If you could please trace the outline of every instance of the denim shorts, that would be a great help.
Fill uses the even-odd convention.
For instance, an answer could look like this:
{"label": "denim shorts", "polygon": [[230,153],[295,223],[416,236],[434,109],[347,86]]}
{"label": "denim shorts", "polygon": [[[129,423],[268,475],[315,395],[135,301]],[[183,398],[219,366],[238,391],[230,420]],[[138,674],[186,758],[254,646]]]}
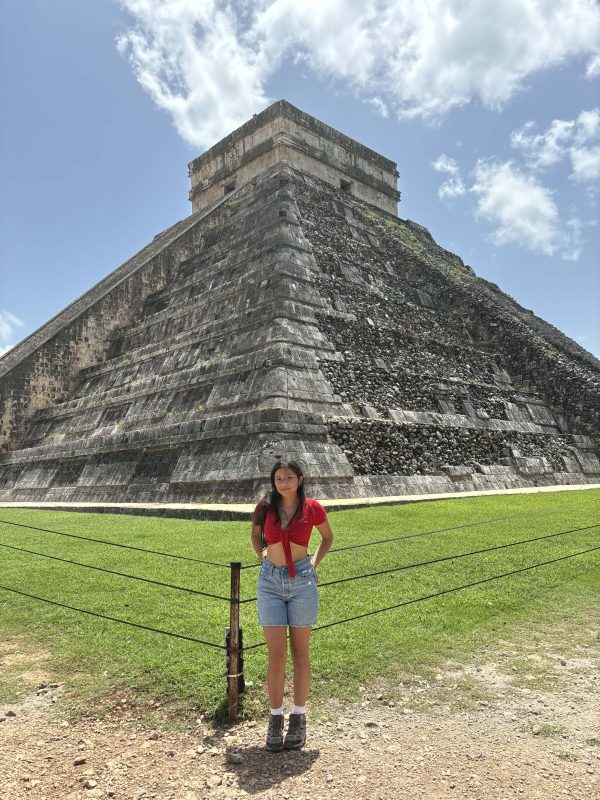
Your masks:
{"label": "denim shorts", "polygon": [[319,600],[316,576],[310,556],[306,557],[294,564],[295,578],[290,577],[288,566],[277,566],[267,559],[263,560],[259,574],[257,588],[259,625],[266,626],[311,627],[316,624]]}

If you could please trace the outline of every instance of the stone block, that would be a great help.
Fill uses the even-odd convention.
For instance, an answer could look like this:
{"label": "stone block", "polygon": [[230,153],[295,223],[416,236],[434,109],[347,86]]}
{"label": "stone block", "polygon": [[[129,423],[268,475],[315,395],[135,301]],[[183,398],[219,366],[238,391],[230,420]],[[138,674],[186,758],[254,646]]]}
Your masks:
{"label": "stone block", "polygon": [[17,490],[22,489],[37,489],[42,490],[47,489],[51,486],[59,465],[50,463],[52,464],[27,465],[20,474],[14,485]]}
{"label": "stone block", "polygon": [[461,481],[470,480],[472,477],[472,471],[469,467],[445,465],[441,467],[441,468],[444,473],[454,481]]}
{"label": "stone block", "polygon": [[557,424],[555,418],[547,407],[542,405],[529,403],[526,406],[533,422],[539,425],[557,428]]}
{"label": "stone block", "polygon": [[373,407],[367,404],[361,406],[361,411],[363,415],[369,419],[375,419],[373,420],[383,419],[383,415],[379,411]]}
{"label": "stone block", "polygon": [[127,486],[131,481],[137,465],[137,455],[124,459],[112,460],[106,457],[92,457],[86,464],[77,482],[78,487],[95,487]]}
{"label": "stone block", "polygon": [[524,422],[531,423],[532,421],[531,416],[526,405],[517,404],[506,401],[504,403],[507,418],[512,421],[519,422]]}
{"label": "stone block", "polygon": [[524,457],[518,456],[514,459],[516,468],[522,475],[531,476],[543,475],[552,473],[552,469],[548,460],[543,457]]}
{"label": "stone block", "polygon": [[580,451],[575,453],[575,457],[581,466],[581,471],[587,475],[596,475],[600,476],[600,461],[595,453],[587,451]]}

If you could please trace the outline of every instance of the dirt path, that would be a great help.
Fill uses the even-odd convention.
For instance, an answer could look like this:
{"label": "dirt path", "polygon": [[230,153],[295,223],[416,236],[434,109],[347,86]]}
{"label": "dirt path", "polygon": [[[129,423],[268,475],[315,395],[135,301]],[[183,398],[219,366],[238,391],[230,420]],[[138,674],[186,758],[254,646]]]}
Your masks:
{"label": "dirt path", "polygon": [[[36,688],[41,672],[28,674],[33,690],[17,705],[0,707],[0,775],[2,800],[74,800],[111,797],[121,800],[193,800],[246,797],[309,800],[331,798],[415,800],[441,798],[449,800],[525,798],[587,800],[600,794],[600,626],[588,625],[573,642],[572,631],[553,629],[543,637],[519,645],[503,642],[473,658],[468,665],[455,664],[428,680],[403,676],[395,688],[364,689],[363,702],[351,708],[318,708],[309,720],[309,742],[303,751],[269,755],[263,748],[264,725],[246,721],[229,730],[212,730],[200,719],[195,729],[182,733],[150,730],[143,725],[143,714],[124,699],[103,720],[65,721],[69,695],[60,687]],[[3,665],[16,656],[0,646]]]}

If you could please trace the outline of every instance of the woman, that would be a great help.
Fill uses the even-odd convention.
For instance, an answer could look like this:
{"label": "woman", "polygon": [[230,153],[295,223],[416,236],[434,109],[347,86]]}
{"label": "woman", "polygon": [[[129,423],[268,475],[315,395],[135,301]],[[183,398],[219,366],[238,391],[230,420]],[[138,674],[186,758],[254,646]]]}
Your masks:
{"label": "woman", "polygon": [[[324,508],[315,500],[305,497],[303,471],[294,461],[277,461],[270,475],[272,492],[256,506],[253,518],[252,544],[261,562],[257,591],[259,622],[263,627],[268,653],[267,683],[271,708],[266,746],[272,752],[303,747],[306,739],[306,706],[311,676],[309,649],[310,634],[317,618],[318,602],[316,568],[331,547],[333,537]],[[288,721],[288,729],[284,738],[283,702],[288,628],[293,664],[294,705]],[[319,547],[312,557],[308,556],[308,546],[313,526],[317,528],[322,538]]]}

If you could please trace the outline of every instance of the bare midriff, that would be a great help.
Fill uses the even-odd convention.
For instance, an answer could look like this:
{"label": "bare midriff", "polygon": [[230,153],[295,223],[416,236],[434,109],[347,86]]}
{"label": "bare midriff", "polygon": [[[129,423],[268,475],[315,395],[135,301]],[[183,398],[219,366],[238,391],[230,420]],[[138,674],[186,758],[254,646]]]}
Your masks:
{"label": "bare midriff", "polygon": [[[269,544],[267,548],[267,559],[272,563],[278,566],[286,566],[286,561],[284,549],[281,542],[276,542],[278,543]],[[306,557],[308,553],[308,549],[307,547],[290,542],[290,546],[292,558],[292,562],[295,563]]]}

